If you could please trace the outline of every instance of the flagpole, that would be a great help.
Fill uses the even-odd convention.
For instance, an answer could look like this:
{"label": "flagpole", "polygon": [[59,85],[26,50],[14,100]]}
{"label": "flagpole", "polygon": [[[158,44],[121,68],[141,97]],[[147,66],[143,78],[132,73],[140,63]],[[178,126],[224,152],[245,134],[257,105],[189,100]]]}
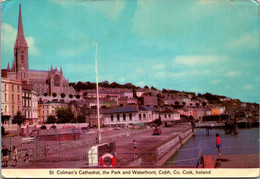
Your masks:
{"label": "flagpole", "polygon": [[97,110],[98,126],[98,142],[100,145],[101,141],[101,137],[100,126],[100,121],[99,106],[99,96],[98,81],[98,75],[97,60],[97,42],[96,44],[96,53],[95,60],[96,76],[96,84],[97,100]]}

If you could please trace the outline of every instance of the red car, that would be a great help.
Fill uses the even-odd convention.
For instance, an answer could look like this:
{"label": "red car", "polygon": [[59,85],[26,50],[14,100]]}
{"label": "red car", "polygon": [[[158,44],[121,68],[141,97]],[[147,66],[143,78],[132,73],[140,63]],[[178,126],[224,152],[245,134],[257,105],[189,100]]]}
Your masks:
{"label": "red car", "polygon": [[160,135],[162,132],[160,128],[156,128],[153,130],[153,134],[151,135]]}

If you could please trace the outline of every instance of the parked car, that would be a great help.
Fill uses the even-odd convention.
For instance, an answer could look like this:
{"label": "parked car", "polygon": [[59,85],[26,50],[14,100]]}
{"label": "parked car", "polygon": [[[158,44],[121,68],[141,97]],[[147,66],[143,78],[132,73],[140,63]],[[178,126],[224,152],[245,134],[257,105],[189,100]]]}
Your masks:
{"label": "parked car", "polygon": [[157,128],[154,128],[152,136],[153,135],[160,135],[162,133],[161,129],[156,127]]}

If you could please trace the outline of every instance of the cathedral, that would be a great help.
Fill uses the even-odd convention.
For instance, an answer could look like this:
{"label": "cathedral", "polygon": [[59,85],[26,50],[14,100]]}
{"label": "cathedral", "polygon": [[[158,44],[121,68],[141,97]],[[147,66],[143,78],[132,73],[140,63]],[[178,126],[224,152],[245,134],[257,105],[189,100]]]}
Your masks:
{"label": "cathedral", "polygon": [[63,93],[67,95],[73,94],[75,96],[76,92],[72,86],[69,86],[69,82],[63,75],[62,67],[60,67],[60,70],[51,66],[51,70],[29,70],[28,55],[28,48],[27,42],[24,35],[22,20],[21,5],[19,7],[18,28],[17,35],[14,47],[14,59],[11,68],[8,62],[7,71],[7,78],[21,80],[33,85],[33,90],[37,92],[40,96],[45,94],[51,95],[55,92],[58,96]]}

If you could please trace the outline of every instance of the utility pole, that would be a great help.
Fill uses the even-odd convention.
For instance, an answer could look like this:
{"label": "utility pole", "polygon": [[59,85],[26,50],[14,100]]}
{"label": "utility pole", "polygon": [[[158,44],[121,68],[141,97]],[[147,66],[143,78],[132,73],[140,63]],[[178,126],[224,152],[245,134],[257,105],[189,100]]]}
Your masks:
{"label": "utility pole", "polygon": [[98,126],[98,142],[100,145],[101,141],[101,137],[100,126],[100,121],[99,106],[99,96],[98,81],[98,75],[97,60],[97,42],[96,44],[96,54],[95,59],[96,79],[96,90],[97,96],[96,94],[97,98],[97,110]]}

